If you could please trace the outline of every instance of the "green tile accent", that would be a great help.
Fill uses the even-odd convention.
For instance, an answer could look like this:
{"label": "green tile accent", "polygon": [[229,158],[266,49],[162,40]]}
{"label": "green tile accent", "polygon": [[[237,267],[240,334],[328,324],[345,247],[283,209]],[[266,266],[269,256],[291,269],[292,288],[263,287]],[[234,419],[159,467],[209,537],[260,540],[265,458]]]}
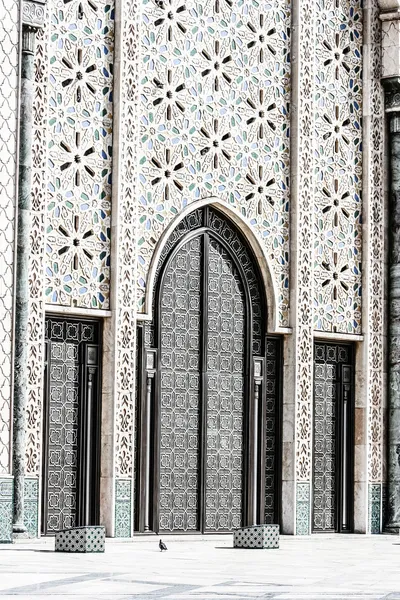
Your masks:
{"label": "green tile accent", "polygon": [[368,528],[371,534],[380,534],[381,532],[381,484],[369,484],[368,493]]}
{"label": "green tile accent", "polygon": [[131,537],[132,521],[132,480],[116,480],[115,507],[115,537]]}
{"label": "green tile accent", "polygon": [[298,482],[296,489],[296,535],[310,535],[310,482]]}
{"label": "green tile accent", "polygon": [[383,484],[382,487],[382,530],[383,532],[385,528],[388,521],[388,489],[386,484]]}
{"label": "green tile accent", "polygon": [[13,511],[13,478],[0,479],[0,543],[12,542],[12,533]]}
{"label": "green tile accent", "polygon": [[38,537],[38,523],[39,501],[39,480],[35,478],[25,478],[24,493],[24,523],[30,537],[34,538]]}

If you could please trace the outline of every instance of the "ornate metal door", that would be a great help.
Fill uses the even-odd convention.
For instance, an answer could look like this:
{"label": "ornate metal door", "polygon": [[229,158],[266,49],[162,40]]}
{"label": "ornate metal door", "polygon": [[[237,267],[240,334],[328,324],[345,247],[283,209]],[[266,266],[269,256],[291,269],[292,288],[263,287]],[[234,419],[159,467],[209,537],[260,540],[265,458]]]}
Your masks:
{"label": "ornate metal door", "polygon": [[[205,209],[190,214],[178,227],[165,248],[160,262],[155,325],[144,327],[144,354],[139,353],[142,372],[138,462],[140,469],[138,480],[138,526],[141,531],[152,530],[164,532],[227,532],[245,523],[276,520],[276,402],[279,385],[278,362],[279,340],[266,340],[264,330],[264,308],[257,275],[251,255],[231,224],[216,211]],[[263,373],[259,373],[256,387],[252,360],[257,360]],[[255,483],[260,477],[262,481],[254,492]]]}
{"label": "ornate metal door", "polygon": [[243,516],[244,428],[244,399],[246,368],[246,342],[245,329],[249,322],[243,285],[238,270],[229,254],[218,241],[211,238],[208,247],[208,259],[206,267],[207,289],[206,287],[208,313],[205,331],[206,371],[206,442],[205,489],[205,531],[229,531],[242,525]]}
{"label": "ornate metal door", "polygon": [[187,242],[171,261],[165,274],[161,302],[161,344],[160,361],[161,377],[160,438],[160,471],[159,524],[160,530],[173,531],[197,531],[199,527],[199,452],[200,391],[201,297],[202,239],[198,237]]}
{"label": "ornate metal door", "polygon": [[46,322],[46,379],[44,420],[43,471],[42,532],[46,535],[61,529],[83,524],[95,524],[97,519],[98,483],[99,405],[99,324],[95,322],[86,322],[49,318]]}
{"label": "ornate metal door", "polygon": [[334,532],[351,530],[352,481],[352,457],[351,453],[353,434],[353,379],[352,346],[318,343],[315,346],[314,402],[314,465],[313,488],[313,532]]}

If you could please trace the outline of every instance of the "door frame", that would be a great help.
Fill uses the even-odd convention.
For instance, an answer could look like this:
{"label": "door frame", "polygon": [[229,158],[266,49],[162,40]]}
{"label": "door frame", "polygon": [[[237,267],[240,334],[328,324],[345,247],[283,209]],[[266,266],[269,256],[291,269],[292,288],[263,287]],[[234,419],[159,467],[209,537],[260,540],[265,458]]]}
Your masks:
{"label": "door frame", "polygon": [[[94,344],[89,342],[79,344],[80,387],[81,391],[80,399],[85,399],[81,406],[78,435],[79,439],[77,473],[77,526],[86,524],[97,525],[100,521],[100,493],[101,451],[102,383],[102,342],[103,324],[102,319],[74,316],[66,316],[50,312],[45,314],[45,321],[50,320],[68,322],[97,324],[98,330],[98,343]],[[41,488],[40,506],[41,510],[41,536],[53,536],[55,532],[47,531],[48,499],[48,461],[49,439],[50,379],[48,371],[49,359],[49,347],[50,341],[45,338],[45,351],[42,424]],[[92,412],[92,420],[96,423],[91,435],[90,451],[92,466],[90,478],[91,492],[89,498],[87,490],[80,493],[80,489],[87,481],[82,472],[88,468],[87,456],[82,450],[85,439],[85,431],[89,430],[88,410]],[[95,381],[95,390],[91,407],[88,406],[87,398],[89,374],[94,375],[88,371],[94,369],[96,370]],[[97,350],[97,359],[94,363],[87,349],[94,346]],[[84,407],[84,413],[81,412]]]}
{"label": "door frame", "polygon": [[[349,348],[349,363],[336,363],[337,380],[336,387],[336,419],[335,450],[339,468],[335,468],[335,530],[324,531],[314,530],[315,449],[314,443],[312,453],[311,532],[316,534],[349,533],[354,532],[354,470],[355,408],[355,348],[353,343],[339,340],[313,339],[313,399],[312,438],[314,442],[315,423],[315,369],[316,365],[315,356],[315,346],[319,345],[343,347]],[[349,457],[349,461],[346,467],[347,471],[346,494],[343,498],[343,471],[344,447]],[[344,407],[343,402],[345,394],[348,394],[348,409],[349,425],[346,433],[343,428],[344,415],[343,411]],[[343,528],[343,510],[344,498],[347,510],[346,519],[349,527]],[[350,381],[344,382],[343,372],[346,367],[351,369]],[[349,388],[345,391],[345,385]]]}
{"label": "door frame", "polygon": [[[277,385],[274,408],[275,426],[275,435],[274,522],[279,522],[281,513],[281,463],[282,415],[281,406],[282,384],[282,358],[283,346],[281,336],[269,336],[267,330],[267,299],[260,275],[258,262],[251,247],[235,223],[215,207],[203,206],[203,218],[198,220],[193,225],[189,224],[186,232],[167,248],[159,262],[153,298],[153,321],[146,320],[138,325],[138,401],[137,461],[138,467],[135,475],[137,486],[135,528],[140,532],[158,529],[158,506],[159,446],[160,421],[159,406],[160,391],[159,372],[159,326],[161,283],[167,264],[176,251],[192,237],[208,233],[222,245],[238,269],[247,301],[251,307],[255,291],[250,292],[246,273],[237,259],[235,252],[210,224],[208,215],[211,211],[231,228],[243,246],[252,264],[253,272],[258,282],[258,294],[261,305],[261,321],[262,329],[260,358],[266,360],[267,338],[278,338],[280,343],[276,347],[276,368],[280,370],[275,379]],[[257,459],[258,466],[257,475],[255,476],[254,462],[255,452],[249,457],[244,456],[243,471],[246,484],[250,475],[258,481],[256,497],[257,511],[255,522],[264,522],[265,500],[265,422],[266,389],[264,385],[260,399],[259,410]],[[253,438],[250,429],[254,422],[254,415],[248,415],[248,400],[251,396],[251,407],[254,408],[254,388],[253,357],[255,357],[250,339],[247,343],[247,389],[244,394],[244,417],[247,412],[247,424],[244,421],[245,445],[249,446],[249,440]],[[254,485],[247,485],[243,506],[244,523],[248,522],[249,510],[254,504],[252,496]],[[151,431],[147,428],[149,418],[146,407],[146,394],[149,389],[153,408],[151,416]],[[150,453],[153,476],[149,491],[146,475],[145,465]],[[146,528],[144,521],[144,514],[147,501],[151,504],[151,526]],[[247,334],[252,333],[253,321],[246,315],[252,326]],[[147,363],[151,363],[150,371]],[[152,380],[148,379],[150,373]]]}

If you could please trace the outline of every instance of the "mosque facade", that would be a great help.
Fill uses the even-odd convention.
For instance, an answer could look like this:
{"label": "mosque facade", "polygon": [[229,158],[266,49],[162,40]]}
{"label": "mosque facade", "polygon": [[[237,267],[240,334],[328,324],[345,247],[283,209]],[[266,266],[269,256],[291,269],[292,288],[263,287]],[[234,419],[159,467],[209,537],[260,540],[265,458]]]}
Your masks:
{"label": "mosque facade", "polygon": [[252,523],[279,523],[283,534],[396,532],[400,525],[400,79],[400,0],[0,0],[2,17],[0,29],[0,542],[19,536],[41,537],[77,525],[105,524],[108,537],[130,537],[138,533],[225,533]]}

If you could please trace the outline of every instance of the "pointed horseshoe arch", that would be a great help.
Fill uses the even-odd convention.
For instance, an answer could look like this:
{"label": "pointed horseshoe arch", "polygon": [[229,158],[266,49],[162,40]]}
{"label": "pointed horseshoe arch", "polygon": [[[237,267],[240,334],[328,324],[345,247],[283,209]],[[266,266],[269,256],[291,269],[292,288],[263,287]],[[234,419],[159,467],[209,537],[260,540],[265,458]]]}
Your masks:
{"label": "pointed horseshoe arch", "polygon": [[180,213],[169,225],[163,233],[158,243],[151,262],[147,278],[145,304],[145,312],[137,315],[139,320],[151,320],[153,316],[153,304],[156,282],[161,258],[164,253],[164,246],[168,244],[172,234],[189,215],[206,206],[214,207],[229,219],[241,233],[254,256],[259,270],[264,293],[266,297],[268,306],[267,329],[270,334],[287,333],[289,330],[280,328],[278,313],[278,300],[279,294],[278,289],[269,258],[263,245],[258,238],[256,233],[243,218],[239,211],[215,197],[211,197],[192,204]]}
{"label": "pointed horseshoe arch", "polygon": [[137,527],[141,532],[150,530],[166,533],[209,532],[227,532],[241,526],[261,522],[277,522],[279,505],[278,447],[280,376],[280,339],[267,336],[266,320],[267,304],[259,269],[251,249],[233,223],[214,207],[204,206],[189,213],[175,228],[164,245],[155,274],[153,321],[141,325],[139,367],[141,396],[139,406]]}

